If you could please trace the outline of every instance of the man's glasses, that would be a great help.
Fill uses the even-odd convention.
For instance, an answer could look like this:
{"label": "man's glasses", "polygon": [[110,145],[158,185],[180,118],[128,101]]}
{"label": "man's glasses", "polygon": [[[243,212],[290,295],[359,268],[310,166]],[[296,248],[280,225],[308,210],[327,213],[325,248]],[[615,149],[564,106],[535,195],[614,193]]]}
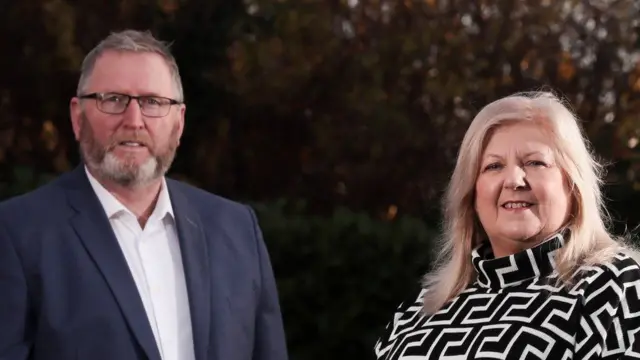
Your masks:
{"label": "man's glasses", "polygon": [[167,115],[172,105],[182,104],[179,101],[168,98],[156,96],[137,96],[115,93],[93,93],[89,94],[77,96],[81,99],[95,99],[99,110],[107,114],[121,114],[125,112],[133,98],[138,102],[143,115],[149,117],[163,117]]}

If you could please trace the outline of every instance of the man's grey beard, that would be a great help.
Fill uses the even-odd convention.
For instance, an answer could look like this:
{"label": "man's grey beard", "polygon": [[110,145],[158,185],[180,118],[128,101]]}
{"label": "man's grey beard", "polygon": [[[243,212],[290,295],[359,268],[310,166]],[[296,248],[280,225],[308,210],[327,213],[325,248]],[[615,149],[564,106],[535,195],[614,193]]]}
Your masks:
{"label": "man's grey beard", "polygon": [[140,165],[130,162],[125,159],[120,159],[114,155],[112,151],[119,141],[103,146],[96,142],[93,129],[84,112],[81,116],[79,148],[83,160],[87,167],[95,173],[97,177],[107,180],[128,188],[142,187],[164,176],[168,171],[175,157],[177,147],[178,143],[177,138],[177,127],[172,131],[170,143],[160,154],[156,154],[151,148],[151,144],[147,143],[149,152],[151,156]]}

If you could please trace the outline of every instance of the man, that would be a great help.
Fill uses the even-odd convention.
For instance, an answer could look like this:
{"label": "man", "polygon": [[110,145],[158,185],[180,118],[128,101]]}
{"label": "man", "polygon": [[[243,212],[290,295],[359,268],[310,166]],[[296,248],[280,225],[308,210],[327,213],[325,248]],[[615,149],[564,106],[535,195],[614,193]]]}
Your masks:
{"label": "man", "polygon": [[178,67],[167,46],[148,33],[128,30],[110,35],[88,54],[83,64],[77,95],[70,103],[72,125],[85,164],[38,189],[0,204],[0,360],[32,359],[151,360],[283,360],[287,358],[284,335],[275,282],[266,248],[253,211],[247,207],[164,177],[172,162],[184,127],[185,106]]}

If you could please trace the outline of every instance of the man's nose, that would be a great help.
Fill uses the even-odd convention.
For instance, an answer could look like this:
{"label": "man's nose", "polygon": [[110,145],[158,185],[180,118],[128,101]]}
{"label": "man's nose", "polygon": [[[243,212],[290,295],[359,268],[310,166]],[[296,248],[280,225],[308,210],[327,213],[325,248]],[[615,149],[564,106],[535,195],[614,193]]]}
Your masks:
{"label": "man's nose", "polygon": [[139,103],[133,98],[128,105],[123,115],[123,124],[128,127],[133,128],[143,128],[145,125],[143,117]]}
{"label": "man's nose", "polygon": [[526,177],[526,173],[522,167],[518,166],[510,166],[505,169],[504,187],[510,189],[514,190],[520,188],[527,187],[528,185]]}

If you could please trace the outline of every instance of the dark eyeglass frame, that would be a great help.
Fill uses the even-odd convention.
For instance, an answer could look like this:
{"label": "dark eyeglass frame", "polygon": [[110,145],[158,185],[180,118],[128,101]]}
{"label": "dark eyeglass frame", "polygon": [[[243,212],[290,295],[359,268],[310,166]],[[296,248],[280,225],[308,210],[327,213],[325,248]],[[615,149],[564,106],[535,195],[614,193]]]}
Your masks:
{"label": "dark eyeglass frame", "polygon": [[[183,104],[183,102],[173,99],[165,97],[152,95],[143,95],[137,96],[113,92],[108,92],[104,93],[100,92],[78,95],[78,99],[92,99],[96,100],[96,107],[102,112],[107,114],[118,115],[124,113],[128,108],[132,100],[136,99],[143,115],[147,117],[158,118],[166,116],[169,113],[171,106]],[[102,107],[102,103],[106,97],[112,95],[120,96],[127,100],[121,112],[105,111]],[[165,113],[160,115],[156,114],[149,115],[145,112],[146,106],[142,103],[146,99],[153,99],[166,100],[167,103],[159,105],[161,109],[163,105],[167,105]]]}

